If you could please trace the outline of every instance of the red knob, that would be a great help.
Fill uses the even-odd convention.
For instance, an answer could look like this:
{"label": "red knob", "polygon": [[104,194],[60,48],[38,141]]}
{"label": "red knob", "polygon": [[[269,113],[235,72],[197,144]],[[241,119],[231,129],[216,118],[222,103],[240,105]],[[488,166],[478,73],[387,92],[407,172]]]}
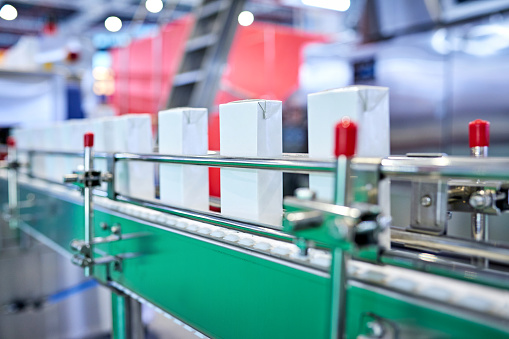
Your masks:
{"label": "red knob", "polygon": [[469,123],[469,140],[470,148],[476,147],[480,147],[489,146],[489,138],[490,138],[489,134],[490,122],[478,119]]}
{"label": "red knob", "polygon": [[345,117],[335,126],[335,156],[338,157],[342,155],[349,157],[353,156],[355,153],[357,134],[357,125],[347,117]]}
{"label": "red knob", "polygon": [[94,143],[94,134],[92,132],[88,132],[84,134],[84,147],[93,147]]}
{"label": "red knob", "polygon": [[10,147],[14,147],[16,146],[16,142],[14,137],[10,136],[7,139],[7,146]]}

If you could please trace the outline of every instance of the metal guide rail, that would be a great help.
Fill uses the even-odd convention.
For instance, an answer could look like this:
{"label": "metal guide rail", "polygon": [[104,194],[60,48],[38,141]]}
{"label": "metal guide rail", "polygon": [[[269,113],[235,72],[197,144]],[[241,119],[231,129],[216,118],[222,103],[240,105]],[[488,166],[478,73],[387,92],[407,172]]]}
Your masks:
{"label": "metal guide rail", "polygon": [[[15,155],[11,157],[7,166],[11,172],[27,166],[29,178],[38,179],[32,169],[33,157],[43,155],[84,157],[84,170],[65,177],[65,183],[77,183],[84,197],[83,224],[83,236],[77,236],[72,243],[73,261],[85,269],[85,274],[102,279],[119,279],[133,267],[129,262],[138,260],[135,252],[110,254],[99,248],[106,246],[125,250],[123,243],[144,241],[149,235],[144,231],[128,232],[118,225],[104,226],[100,237],[96,235],[97,227],[93,217],[102,213],[94,212],[92,195],[98,196],[98,203],[107,209],[120,212],[120,218],[131,213],[129,209],[120,207],[125,203],[209,225],[209,231],[199,234],[200,228],[175,231],[178,227],[171,227],[176,234],[190,234],[212,244],[218,242],[210,236],[214,231],[214,226],[295,245],[298,251],[296,256],[281,255],[283,261],[298,263],[295,267],[330,280],[324,293],[330,293],[325,302],[328,327],[326,337],[336,338],[351,335],[347,316],[353,306],[346,305],[347,270],[351,256],[376,265],[388,264],[479,283],[507,290],[507,273],[467,262],[457,263],[452,258],[434,253],[434,261],[420,253],[387,250],[379,245],[379,234],[390,226],[390,220],[380,212],[376,196],[379,182],[389,177],[432,185],[432,191],[444,189],[448,204],[456,204],[454,208],[481,211],[490,207],[498,214],[508,209],[506,181],[509,181],[509,158],[496,158],[482,159],[458,157],[391,157],[383,159],[352,158],[350,154],[341,154],[335,161],[310,159],[305,156],[286,155],[279,159],[233,158],[211,154],[207,156],[179,156],[155,154],[108,153],[92,153],[93,141],[85,139],[85,152],[61,152],[30,150],[17,150],[28,154],[28,164],[18,164]],[[115,191],[114,176],[116,163],[125,161],[137,161],[223,167],[276,170],[300,173],[320,172],[336,174],[336,196],[334,204],[294,198],[285,198],[283,228],[224,216],[218,213],[198,211],[120,195]],[[424,248],[474,259],[481,256],[502,264],[509,264],[509,246],[485,242],[473,242],[443,237],[440,230],[415,227],[409,230],[393,231],[391,235],[393,242],[419,249]],[[460,180],[483,180],[483,188],[490,187],[490,206],[473,207],[468,201],[472,196],[480,194],[480,189]],[[320,268],[298,260],[315,249],[323,250],[329,263]],[[388,332],[397,332],[390,323],[372,314],[365,314],[362,322],[376,323]],[[9,195],[9,212],[12,219],[18,220],[17,196]],[[94,159],[107,159],[108,169],[106,174],[94,169]],[[420,186],[416,191],[423,202],[430,194]],[[226,248],[243,248],[235,242],[218,241]],[[20,179],[9,177],[9,186],[17,185]],[[364,334],[376,335],[375,330],[368,326]],[[497,331],[509,331],[505,326],[494,325]],[[107,184],[107,192],[101,192],[99,187],[103,182]],[[102,269],[96,274],[97,267],[105,267],[106,277]],[[260,248],[261,259],[268,260]],[[137,220],[148,225],[152,221]],[[414,293],[407,291],[407,295],[415,297]],[[367,185],[372,192],[365,193]],[[168,225],[168,216],[163,223]],[[371,285],[377,280],[368,280]],[[157,304],[158,300],[147,299]],[[328,272],[325,276],[318,271]],[[129,290],[129,283],[123,286]],[[326,306],[328,298],[332,303]],[[497,324],[497,320],[487,322]],[[19,190],[11,188],[9,192]]]}
{"label": "metal guide rail", "polygon": [[[419,158],[415,157],[390,157],[385,159],[353,158],[351,165],[353,170],[378,173],[381,178],[388,177],[400,180],[421,179],[426,180],[478,178],[484,180],[509,180],[509,171],[504,170],[509,167],[509,158],[497,158],[481,159],[462,157]],[[109,173],[114,173],[114,167],[117,161],[142,161],[160,163],[188,164],[215,167],[229,167],[259,169],[277,169],[287,172],[308,173],[313,171],[318,172],[333,172],[336,168],[333,160],[313,160],[304,155],[289,154],[280,159],[238,158],[223,157],[213,154],[206,156],[179,156],[155,154],[107,153],[95,153],[93,158],[115,160],[109,162]],[[113,190],[114,184],[111,180],[108,192],[104,192],[99,189],[93,189],[94,194],[98,196],[107,196],[111,199],[127,202],[141,206],[161,210],[197,220],[210,222],[268,237],[272,237],[288,241],[292,241],[294,237],[282,232],[277,227],[221,216],[219,213],[196,211],[174,206],[168,206],[155,201],[147,201],[119,195]],[[426,238],[418,234],[405,232],[405,239],[415,239],[420,238],[420,245],[425,247],[422,242],[434,243],[431,249],[449,251],[453,253],[473,256],[470,246],[465,246],[466,243],[455,239],[448,239],[449,242],[456,243],[457,246],[441,246],[441,241],[436,241],[430,236]],[[487,244],[479,243],[475,246],[482,248],[482,253],[490,257],[492,253],[501,253],[497,258],[509,263],[508,249],[500,244]],[[82,152],[74,152],[27,150],[18,150],[18,152],[28,152],[30,158],[38,154],[78,157],[84,156]],[[406,243],[397,232],[392,232],[393,241]],[[74,175],[71,180],[77,179]],[[35,176],[29,172],[30,177]]]}

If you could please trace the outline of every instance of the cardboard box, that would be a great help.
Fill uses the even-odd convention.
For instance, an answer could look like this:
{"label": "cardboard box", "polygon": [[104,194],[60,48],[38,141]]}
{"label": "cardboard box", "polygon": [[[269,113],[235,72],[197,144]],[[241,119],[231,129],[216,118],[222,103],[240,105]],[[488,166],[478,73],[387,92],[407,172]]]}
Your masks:
{"label": "cardboard box", "polygon": [[[342,88],[319,92],[308,95],[308,141],[310,158],[323,159],[331,159],[334,155],[334,127],[343,117],[347,117],[356,122],[358,127],[356,155],[366,157],[384,157],[390,155],[389,99],[389,88],[370,86],[350,86]],[[317,193],[317,199],[332,202],[334,193],[334,174],[315,173],[310,175],[310,188]]]}
{"label": "cardboard box", "polygon": [[[273,100],[246,100],[220,105],[220,133],[221,155],[237,157],[266,157],[273,158],[282,156],[282,102]],[[282,175],[281,171],[221,168],[221,211],[223,215],[247,219],[274,225],[280,225],[282,216]]]}
{"label": "cardboard box", "polygon": [[[103,120],[105,137],[104,142],[108,152],[150,153],[153,151],[152,142],[152,126],[150,114],[130,114],[118,117],[101,119]],[[154,164],[141,162],[127,162],[121,161],[116,163],[115,180],[115,191],[120,194],[142,199],[155,199],[155,169]]]}
{"label": "cardboard box", "polygon": [[[206,155],[208,151],[208,111],[204,108],[176,108],[159,112],[158,118],[159,144],[159,153],[174,155]],[[205,211],[209,211],[209,190],[208,167],[192,165],[166,164],[161,164],[159,173],[160,191],[160,198],[163,203],[171,205],[177,205],[188,208]]]}

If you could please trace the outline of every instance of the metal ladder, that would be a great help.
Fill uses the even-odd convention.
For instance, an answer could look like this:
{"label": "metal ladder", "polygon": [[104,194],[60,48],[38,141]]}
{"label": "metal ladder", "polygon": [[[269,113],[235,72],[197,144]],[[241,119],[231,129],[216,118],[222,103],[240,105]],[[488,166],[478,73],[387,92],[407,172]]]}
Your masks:
{"label": "metal ladder", "polygon": [[217,92],[222,74],[223,67],[226,61],[237,25],[237,18],[243,8],[245,0],[205,0],[195,9],[196,19],[194,29],[186,45],[184,55],[177,74],[174,79],[172,89],[167,104],[167,108],[184,107],[203,107],[211,109]]}

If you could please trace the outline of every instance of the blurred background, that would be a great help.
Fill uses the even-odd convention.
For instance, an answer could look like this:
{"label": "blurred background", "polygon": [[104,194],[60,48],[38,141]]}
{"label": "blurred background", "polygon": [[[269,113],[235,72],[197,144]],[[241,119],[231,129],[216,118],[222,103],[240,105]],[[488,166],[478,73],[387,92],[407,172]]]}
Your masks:
{"label": "blurred background", "polygon": [[[467,122],[479,118],[491,121],[491,155],[509,157],[509,0],[252,0],[248,1],[150,0],[0,0],[0,142],[5,140],[11,127],[45,125],[58,120],[94,118],[132,113],[152,113],[156,124],[158,110],[187,105],[210,108],[209,149],[219,150],[218,105],[229,101],[258,98],[283,100],[283,148],[286,153],[307,153],[307,94],[332,88],[358,84],[386,86],[390,89],[391,154],[403,154],[410,152],[440,152],[455,155],[469,155]],[[49,338],[73,338],[96,337],[108,332],[109,315],[100,315],[88,322],[55,321],[54,313],[67,314],[76,307],[71,303],[27,320],[21,317],[16,321],[0,314],[0,338],[32,337],[31,329],[38,328]],[[35,293],[28,281],[34,280],[33,273],[21,272],[15,277],[9,268],[19,265],[11,258],[3,256],[0,277],[11,275],[11,286],[21,281],[28,291],[19,294]],[[57,262],[56,255],[42,248],[22,260]],[[291,194],[294,186],[305,185],[305,177],[286,176],[285,194]],[[109,297],[79,295],[94,308]],[[173,338],[181,337],[155,327],[150,332],[154,337]],[[55,288],[55,281],[47,280],[37,293],[41,295]],[[66,272],[74,270],[79,275],[78,268],[69,266]],[[0,291],[8,291],[2,279]],[[69,275],[67,282],[80,281]],[[58,283],[64,287],[66,280],[59,278]],[[56,275],[43,272],[50,280]],[[211,170],[211,179],[220,174]],[[90,323],[98,326],[93,332]],[[62,262],[57,267],[71,264]]]}
{"label": "blurred background", "polygon": [[[466,123],[476,117],[492,121],[492,140],[496,145],[508,139],[506,112],[509,101],[504,89],[509,83],[507,58],[509,51],[509,1],[501,0],[350,0],[319,0],[240,1],[243,13],[235,17],[222,15],[230,6],[224,1],[172,0],[89,0],[85,1],[43,0],[14,0],[0,3],[0,125],[5,128],[54,120],[85,118],[131,113],[155,113],[167,107],[198,101],[208,107],[213,118],[219,104],[239,99],[262,98],[284,100],[284,147],[286,152],[306,152],[306,97],[308,93],[354,84],[388,86],[390,91],[392,153],[424,151],[468,154]],[[172,100],[172,88],[176,97],[185,98],[202,94],[203,100]],[[187,88],[201,81],[209,85],[205,91]],[[494,147],[491,154],[504,154],[504,149]],[[208,6],[196,17],[197,7]],[[200,23],[199,29],[193,30],[195,23]]]}

